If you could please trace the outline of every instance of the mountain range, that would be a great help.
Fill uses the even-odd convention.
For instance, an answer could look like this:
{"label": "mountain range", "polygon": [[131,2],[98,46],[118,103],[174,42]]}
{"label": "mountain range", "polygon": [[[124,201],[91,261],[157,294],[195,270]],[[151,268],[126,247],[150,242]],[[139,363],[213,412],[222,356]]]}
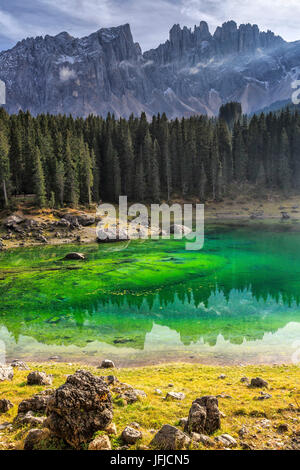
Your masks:
{"label": "mountain range", "polygon": [[150,118],[153,114],[165,112],[169,118],[199,114],[216,115],[222,103],[233,101],[241,101],[244,113],[251,113],[279,102],[290,102],[293,91],[291,84],[300,76],[300,41],[287,42],[270,31],[261,32],[257,26],[248,24],[238,26],[234,21],[226,22],[212,34],[206,22],[202,22],[193,29],[176,25],[171,28],[168,40],[156,48],[143,53],[138,43],[134,42],[129,24],[100,30],[84,38],[74,38],[64,31],[58,35],[23,39],[10,50],[0,52],[0,79],[6,83],[6,108],[9,113],[28,110],[34,115],[44,112],[82,116],[93,114],[105,116],[109,112],[128,118],[131,113],[138,115],[144,111]]}

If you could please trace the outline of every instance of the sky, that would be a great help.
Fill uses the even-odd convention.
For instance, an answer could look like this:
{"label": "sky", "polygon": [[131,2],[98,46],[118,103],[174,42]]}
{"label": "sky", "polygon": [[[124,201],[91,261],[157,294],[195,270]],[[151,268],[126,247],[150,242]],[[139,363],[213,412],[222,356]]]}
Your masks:
{"label": "sky", "polygon": [[81,37],[89,34],[103,27],[116,26],[130,22],[134,41],[139,42],[143,51],[156,47],[167,39],[170,28],[175,24],[191,27],[203,20],[207,21],[212,34],[217,26],[228,20],[234,20],[238,23],[257,23],[261,30],[270,30],[280,35],[286,40],[291,41],[300,39],[300,0],[24,0],[0,0],[0,50],[7,49],[23,38],[49,34],[54,35],[66,30],[75,37]]}

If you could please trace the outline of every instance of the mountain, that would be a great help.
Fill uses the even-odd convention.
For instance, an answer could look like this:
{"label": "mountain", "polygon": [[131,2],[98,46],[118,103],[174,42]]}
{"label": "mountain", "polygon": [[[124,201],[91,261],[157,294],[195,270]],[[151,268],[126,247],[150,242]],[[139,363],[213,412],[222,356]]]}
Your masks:
{"label": "mountain", "polygon": [[33,115],[43,112],[72,114],[76,116],[86,116],[91,113],[105,116],[109,111],[118,116],[128,117],[132,113],[137,115],[144,111],[149,115],[165,112],[171,118],[203,113],[211,116],[217,114],[221,104],[230,101],[242,102],[244,112],[249,113],[270,106],[277,101],[290,101],[292,93],[291,83],[300,76],[300,41],[289,43],[270,31],[262,33],[256,25],[238,25],[233,21],[228,21],[211,34],[206,22],[201,22],[194,30],[176,25],[171,28],[169,40],[155,49],[142,53],[140,46],[134,42],[129,24],[113,28],[101,29],[85,38],[75,38],[64,32],[57,35],[25,39],[9,50],[0,53],[0,79],[7,83],[7,110],[11,113],[29,109]]}

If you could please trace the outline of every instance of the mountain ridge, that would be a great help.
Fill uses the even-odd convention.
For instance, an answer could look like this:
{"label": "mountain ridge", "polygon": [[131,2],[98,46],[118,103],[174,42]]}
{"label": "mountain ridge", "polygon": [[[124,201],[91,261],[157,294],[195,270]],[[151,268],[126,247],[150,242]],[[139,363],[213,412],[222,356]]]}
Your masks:
{"label": "mountain ridge", "polygon": [[176,25],[171,28],[168,40],[156,48],[143,53],[139,44],[134,41],[129,24],[108,28],[103,28],[83,38],[76,38],[64,31],[57,35],[22,39],[11,49],[0,52],[0,79],[7,83],[7,111],[11,113],[28,110],[35,115],[43,112],[71,114],[78,117],[93,114],[105,115],[109,112],[125,117],[145,111],[147,115],[165,112],[171,118],[199,114],[215,115],[222,103],[233,100],[242,102],[244,112],[251,112],[271,105],[276,101],[290,99],[292,94],[291,82],[300,74],[300,42],[287,42],[270,31],[261,32],[257,25],[244,24],[239,26],[233,21],[228,21],[211,34],[207,23],[203,21],[193,29]]}

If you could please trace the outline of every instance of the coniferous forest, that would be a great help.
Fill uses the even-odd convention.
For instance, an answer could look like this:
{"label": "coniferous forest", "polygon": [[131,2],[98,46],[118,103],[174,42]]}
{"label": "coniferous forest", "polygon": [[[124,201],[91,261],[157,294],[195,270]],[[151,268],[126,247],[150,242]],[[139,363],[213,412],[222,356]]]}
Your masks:
{"label": "coniferous forest", "polygon": [[27,112],[21,112],[17,115],[8,115],[4,109],[0,109],[0,203],[2,207],[8,206],[15,195],[34,194],[37,207],[52,207],[88,205],[99,200],[117,202],[119,195],[127,195],[129,201],[154,202],[170,199],[175,196],[183,199],[194,197],[203,202],[208,199],[220,200],[226,195],[233,184],[245,182],[284,192],[300,191],[300,115],[287,109],[279,113],[255,115],[251,118],[242,115],[241,106],[237,103],[229,103],[220,109],[219,118],[209,118],[205,116],[197,116],[169,121],[165,114],[154,116],[150,123],[143,113],[140,118],[131,116],[129,120],[117,119],[110,115],[105,119],[93,116],[83,119],[64,116],[42,115],[34,117]]}

